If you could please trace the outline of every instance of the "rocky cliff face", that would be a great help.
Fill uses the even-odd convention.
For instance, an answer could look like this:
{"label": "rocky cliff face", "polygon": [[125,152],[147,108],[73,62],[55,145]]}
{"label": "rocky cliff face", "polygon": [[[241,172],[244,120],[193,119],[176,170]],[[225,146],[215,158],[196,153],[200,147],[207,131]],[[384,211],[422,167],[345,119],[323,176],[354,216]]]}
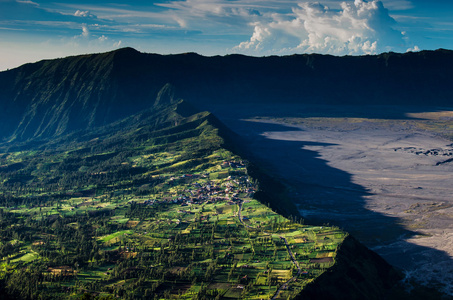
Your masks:
{"label": "rocky cliff face", "polygon": [[343,300],[380,300],[384,299],[389,300],[422,300],[426,299],[439,300],[450,299],[452,298],[441,293],[434,288],[419,285],[415,283],[405,283],[402,273],[397,272],[394,268],[378,255],[361,244],[351,236],[348,236],[338,249],[335,266],[324,273],[315,281],[310,284],[295,299],[320,299]]}
{"label": "rocky cliff face", "polygon": [[397,285],[402,278],[388,263],[379,256],[362,245],[352,237],[348,236],[339,248],[336,260],[336,265],[331,269],[326,272],[317,280],[306,288],[298,298],[301,299],[385,299],[391,299],[398,288]]}

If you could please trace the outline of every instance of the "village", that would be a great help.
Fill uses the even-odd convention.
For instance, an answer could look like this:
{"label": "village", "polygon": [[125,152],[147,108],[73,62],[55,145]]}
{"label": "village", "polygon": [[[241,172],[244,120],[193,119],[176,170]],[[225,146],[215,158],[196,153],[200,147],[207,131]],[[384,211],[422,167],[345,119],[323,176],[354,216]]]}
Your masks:
{"label": "village", "polygon": [[[27,215],[27,222],[34,224],[33,239],[15,243],[14,250],[7,253],[1,265],[16,268],[28,266],[43,260],[41,272],[44,279],[38,288],[56,293],[79,295],[85,293],[133,298],[136,292],[145,295],[156,295],[157,299],[192,299],[203,295],[212,298],[238,299],[286,298],[295,296],[310,282],[334,264],[335,250],[345,235],[337,228],[310,226],[285,218],[254,198],[259,189],[258,180],[248,175],[248,163],[222,150],[212,154],[208,164],[193,165],[189,168],[180,167],[178,152],[164,152],[153,155],[152,160],[142,155],[130,159],[130,171],[137,167],[146,167],[149,171],[132,177],[127,175],[111,183],[94,185],[88,184],[64,191],[59,187],[47,195],[57,200],[8,208],[14,216]],[[99,168],[99,172],[88,173],[87,179],[101,180],[112,175]],[[4,236],[20,236],[15,231]],[[12,226],[9,231],[19,230],[19,226]]]}
{"label": "village", "polygon": [[[235,175],[229,175],[228,171],[221,172],[221,176],[227,176],[226,178],[220,179],[211,179],[213,174],[219,177],[218,173],[190,174],[184,174],[177,177],[169,177],[165,183],[170,189],[171,193],[164,195],[159,199],[150,199],[139,202],[132,200],[128,202],[129,204],[156,205],[163,203],[169,203],[178,204],[182,207],[189,206],[195,204],[208,204],[215,203],[226,200],[229,205],[235,205],[239,200],[238,196],[252,198],[257,189],[256,185],[252,184],[249,177],[247,176],[244,162],[226,161],[222,163],[222,169],[230,168]],[[239,173],[236,169],[242,170]]]}

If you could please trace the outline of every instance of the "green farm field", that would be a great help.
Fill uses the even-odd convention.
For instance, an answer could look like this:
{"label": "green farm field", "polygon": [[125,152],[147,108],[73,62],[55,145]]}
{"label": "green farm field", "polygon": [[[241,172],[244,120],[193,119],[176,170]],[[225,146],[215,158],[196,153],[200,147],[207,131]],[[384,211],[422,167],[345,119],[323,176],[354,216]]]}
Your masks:
{"label": "green farm field", "polygon": [[[336,250],[347,234],[337,228],[304,225],[302,220],[283,217],[253,197],[261,190],[259,182],[248,174],[248,162],[224,147],[224,141],[204,113],[188,119],[176,114],[170,109],[167,113],[181,124],[177,129],[171,126],[157,131],[147,125],[121,133],[112,133],[101,139],[89,140],[70,146],[54,145],[31,151],[12,151],[6,148],[0,156],[0,277],[9,295],[22,299],[79,299],[84,296],[99,299],[228,299],[234,298],[249,299],[293,298],[307,285],[335,263]],[[149,133],[136,138],[136,131]]]}

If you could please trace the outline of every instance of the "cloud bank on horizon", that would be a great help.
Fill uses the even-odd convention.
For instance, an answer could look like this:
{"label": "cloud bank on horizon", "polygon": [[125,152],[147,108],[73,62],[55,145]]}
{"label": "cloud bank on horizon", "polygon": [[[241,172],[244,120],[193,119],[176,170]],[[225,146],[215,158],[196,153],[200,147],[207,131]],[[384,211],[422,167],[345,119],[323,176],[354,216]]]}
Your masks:
{"label": "cloud bank on horizon", "polygon": [[253,34],[249,41],[240,43],[235,49],[255,52],[284,52],[325,53],[342,55],[349,54],[373,54],[386,51],[398,51],[405,50],[404,34],[392,27],[398,23],[389,14],[381,1],[366,2],[362,0],[356,0],[352,3],[342,2],[340,10],[333,10],[319,3],[300,3],[298,7],[292,9],[293,14],[287,17],[273,14],[270,21],[265,23],[261,22],[252,23],[254,30]]}
{"label": "cloud bank on horizon", "polygon": [[94,3],[87,0],[62,0],[57,3],[49,0],[0,0],[0,71],[30,61],[84,53],[108,51],[124,46],[131,46],[141,51],[163,53],[196,52],[206,55],[237,53],[260,56],[265,55],[280,55],[298,53],[317,53],[339,55],[354,55],[375,54],[389,51],[402,52],[424,49],[453,48],[453,23],[450,19],[453,5],[439,0],[329,0],[317,2],[305,0],[296,1],[284,0],[162,0],[154,1],[134,0],[126,4],[117,0],[100,0]]}

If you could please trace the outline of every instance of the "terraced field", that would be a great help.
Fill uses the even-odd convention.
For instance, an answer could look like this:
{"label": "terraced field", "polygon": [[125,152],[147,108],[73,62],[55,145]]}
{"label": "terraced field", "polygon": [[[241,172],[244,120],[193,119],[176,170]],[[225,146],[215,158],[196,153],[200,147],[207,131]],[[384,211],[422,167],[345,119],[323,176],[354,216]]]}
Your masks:
{"label": "terraced field", "polygon": [[337,228],[304,225],[302,221],[287,219],[253,198],[257,192],[263,193],[259,182],[248,174],[248,162],[221,146],[222,141],[214,127],[195,118],[194,123],[182,126],[183,132],[175,133],[174,129],[160,130],[163,137],[153,131],[148,140],[143,137],[135,139],[121,132],[103,139],[90,140],[70,147],[52,147],[39,150],[4,151],[0,158],[1,165],[0,250],[0,278],[8,295],[20,298],[78,299],[82,296],[104,299],[119,297],[125,299],[195,299],[242,298],[246,299],[279,298],[284,299],[295,297],[302,289],[335,263],[336,250],[347,234]]}

